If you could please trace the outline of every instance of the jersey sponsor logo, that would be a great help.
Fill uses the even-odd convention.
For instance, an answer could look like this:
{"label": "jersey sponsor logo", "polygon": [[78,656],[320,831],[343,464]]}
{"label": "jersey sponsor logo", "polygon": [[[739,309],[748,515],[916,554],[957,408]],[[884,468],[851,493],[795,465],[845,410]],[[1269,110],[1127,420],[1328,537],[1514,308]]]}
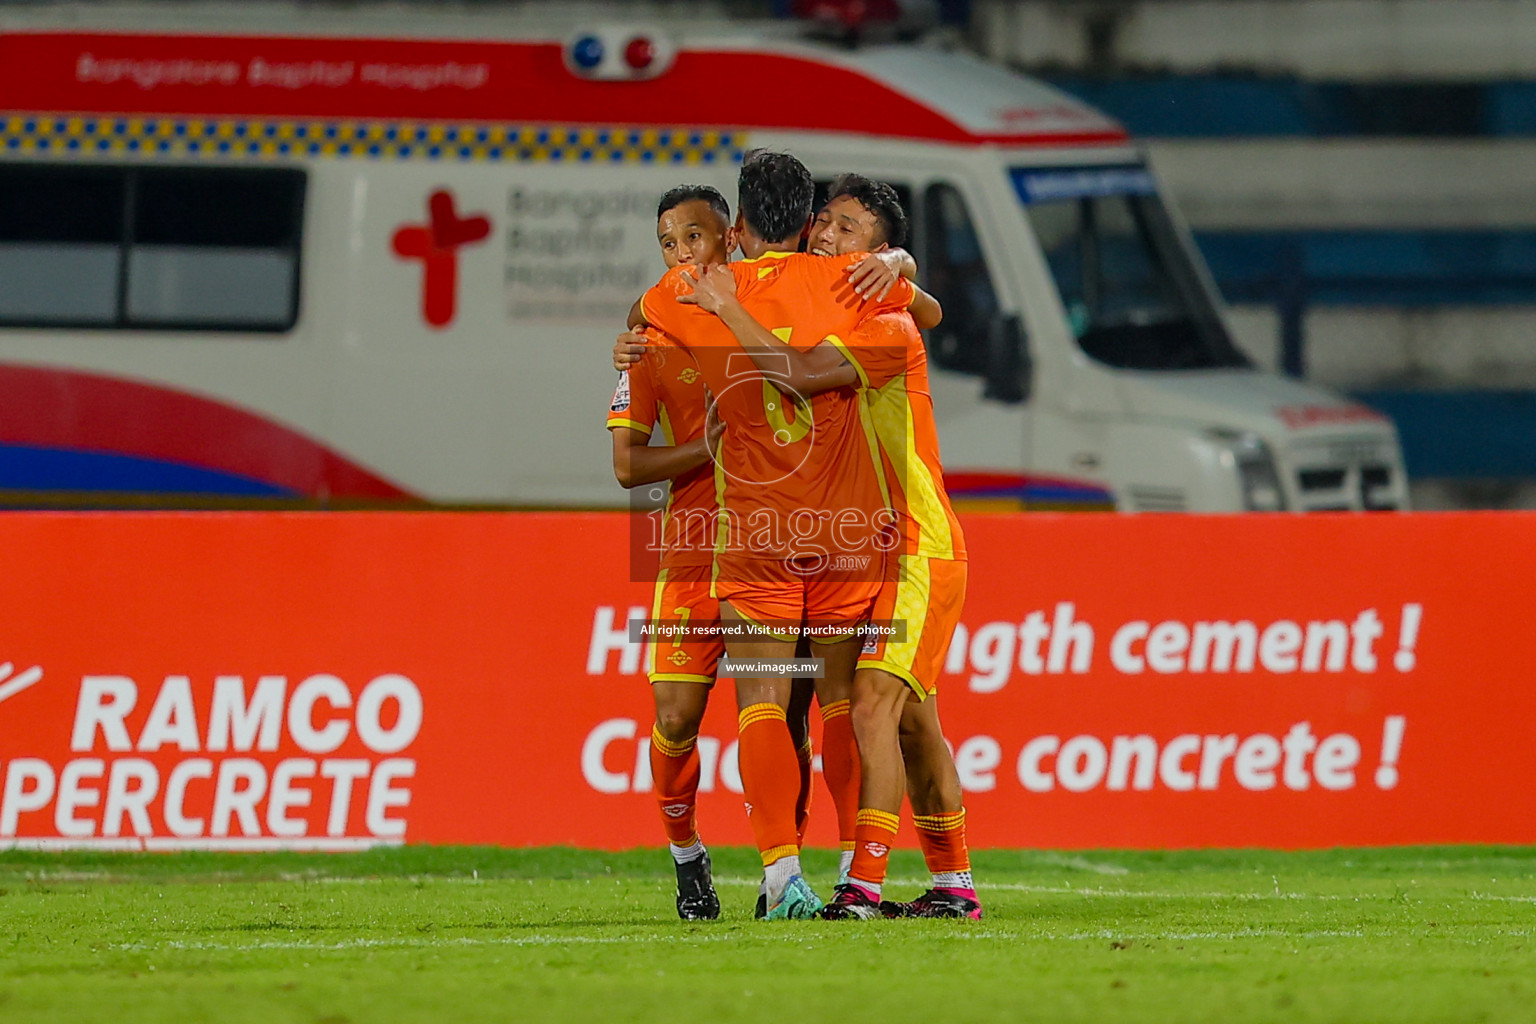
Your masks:
{"label": "jersey sponsor logo", "polygon": [[631,404],[631,396],[629,376],[625,373],[621,375],[611,401],[610,412],[623,412],[628,410]]}
{"label": "jersey sponsor logo", "polygon": [[878,858],[884,857],[890,851],[887,845],[875,842],[869,842],[865,844],[865,850],[872,856]]}
{"label": "jersey sponsor logo", "polygon": [[687,814],[690,805],[685,803],[676,803],[664,805],[662,809],[667,816],[673,818],[680,818]]}
{"label": "jersey sponsor logo", "polygon": [[697,381],[701,375],[698,370],[692,367],[688,367],[679,373],[677,379],[685,384],[691,384]]}

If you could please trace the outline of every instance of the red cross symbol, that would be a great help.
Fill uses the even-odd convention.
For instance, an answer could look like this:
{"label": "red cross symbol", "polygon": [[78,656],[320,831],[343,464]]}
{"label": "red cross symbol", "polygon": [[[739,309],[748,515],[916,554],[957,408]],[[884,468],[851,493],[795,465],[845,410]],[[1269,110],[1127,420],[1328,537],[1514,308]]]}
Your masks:
{"label": "red cross symbol", "polygon": [[393,250],[400,258],[419,259],[423,265],[422,317],[433,328],[445,328],[455,317],[458,258],[457,251],[461,246],[482,242],[490,233],[490,221],[486,216],[474,215],[460,219],[455,211],[453,194],[443,188],[433,192],[428,199],[429,225],[404,225],[397,230],[392,239]]}

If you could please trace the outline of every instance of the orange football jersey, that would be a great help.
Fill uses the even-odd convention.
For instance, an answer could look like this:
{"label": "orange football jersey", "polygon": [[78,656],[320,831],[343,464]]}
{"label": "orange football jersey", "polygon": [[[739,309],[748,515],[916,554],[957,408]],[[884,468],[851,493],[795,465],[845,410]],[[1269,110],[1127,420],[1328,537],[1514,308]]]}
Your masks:
{"label": "orange football jersey", "polygon": [[[874,453],[874,440],[863,424],[862,399],[854,389],[834,389],[807,399],[790,396],[758,369],[719,317],[676,299],[693,291],[688,268],[674,268],[641,299],[646,322],[667,334],[692,355],[714,396],[726,429],[715,473],[718,501],[722,511],[719,546],[745,556],[772,560],[879,550],[874,537],[891,524],[887,498]],[[904,280],[881,301],[862,301],[848,283],[846,269],[863,258],[863,254],[831,258],[801,254],[775,253],[731,264],[742,306],[782,341],[806,351],[830,336],[848,336],[869,317],[908,308],[915,292]]]}
{"label": "orange football jersey", "polygon": [[872,427],[878,440],[893,507],[903,518],[903,553],[958,560],[967,558],[962,530],[944,487],[925,345],[910,316],[903,314],[884,314],[865,321],[845,339],[832,339],[857,370]]}
{"label": "orange football jersey", "polygon": [[[621,378],[610,405],[607,428],[627,427],[650,436],[658,426],[667,445],[681,445],[705,436],[706,411],[702,375],[689,355],[656,330],[645,331],[649,347],[643,359],[632,366]],[[709,565],[714,556],[717,509],[713,466],[707,463],[673,479],[651,543],[661,545],[661,568]]]}

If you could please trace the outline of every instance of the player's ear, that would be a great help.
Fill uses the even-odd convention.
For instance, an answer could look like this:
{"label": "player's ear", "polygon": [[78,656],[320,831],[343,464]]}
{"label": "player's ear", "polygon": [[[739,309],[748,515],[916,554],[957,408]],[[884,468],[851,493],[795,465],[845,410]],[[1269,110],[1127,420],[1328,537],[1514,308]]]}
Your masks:
{"label": "player's ear", "polygon": [[735,252],[739,244],[739,228],[734,225],[726,229],[724,237],[724,252],[727,259]]}

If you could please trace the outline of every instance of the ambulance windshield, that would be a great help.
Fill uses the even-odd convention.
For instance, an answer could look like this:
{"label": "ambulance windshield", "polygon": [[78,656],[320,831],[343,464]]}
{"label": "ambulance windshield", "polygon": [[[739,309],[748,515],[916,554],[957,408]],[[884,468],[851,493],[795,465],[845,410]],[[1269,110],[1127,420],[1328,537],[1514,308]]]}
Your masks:
{"label": "ambulance windshield", "polygon": [[1013,168],[1010,176],[1042,247],[1074,333],[1083,351],[1096,361],[1119,369],[1174,370],[1250,366],[1247,358],[1234,346],[1162,205],[1151,174],[1141,166],[1081,168]]}

